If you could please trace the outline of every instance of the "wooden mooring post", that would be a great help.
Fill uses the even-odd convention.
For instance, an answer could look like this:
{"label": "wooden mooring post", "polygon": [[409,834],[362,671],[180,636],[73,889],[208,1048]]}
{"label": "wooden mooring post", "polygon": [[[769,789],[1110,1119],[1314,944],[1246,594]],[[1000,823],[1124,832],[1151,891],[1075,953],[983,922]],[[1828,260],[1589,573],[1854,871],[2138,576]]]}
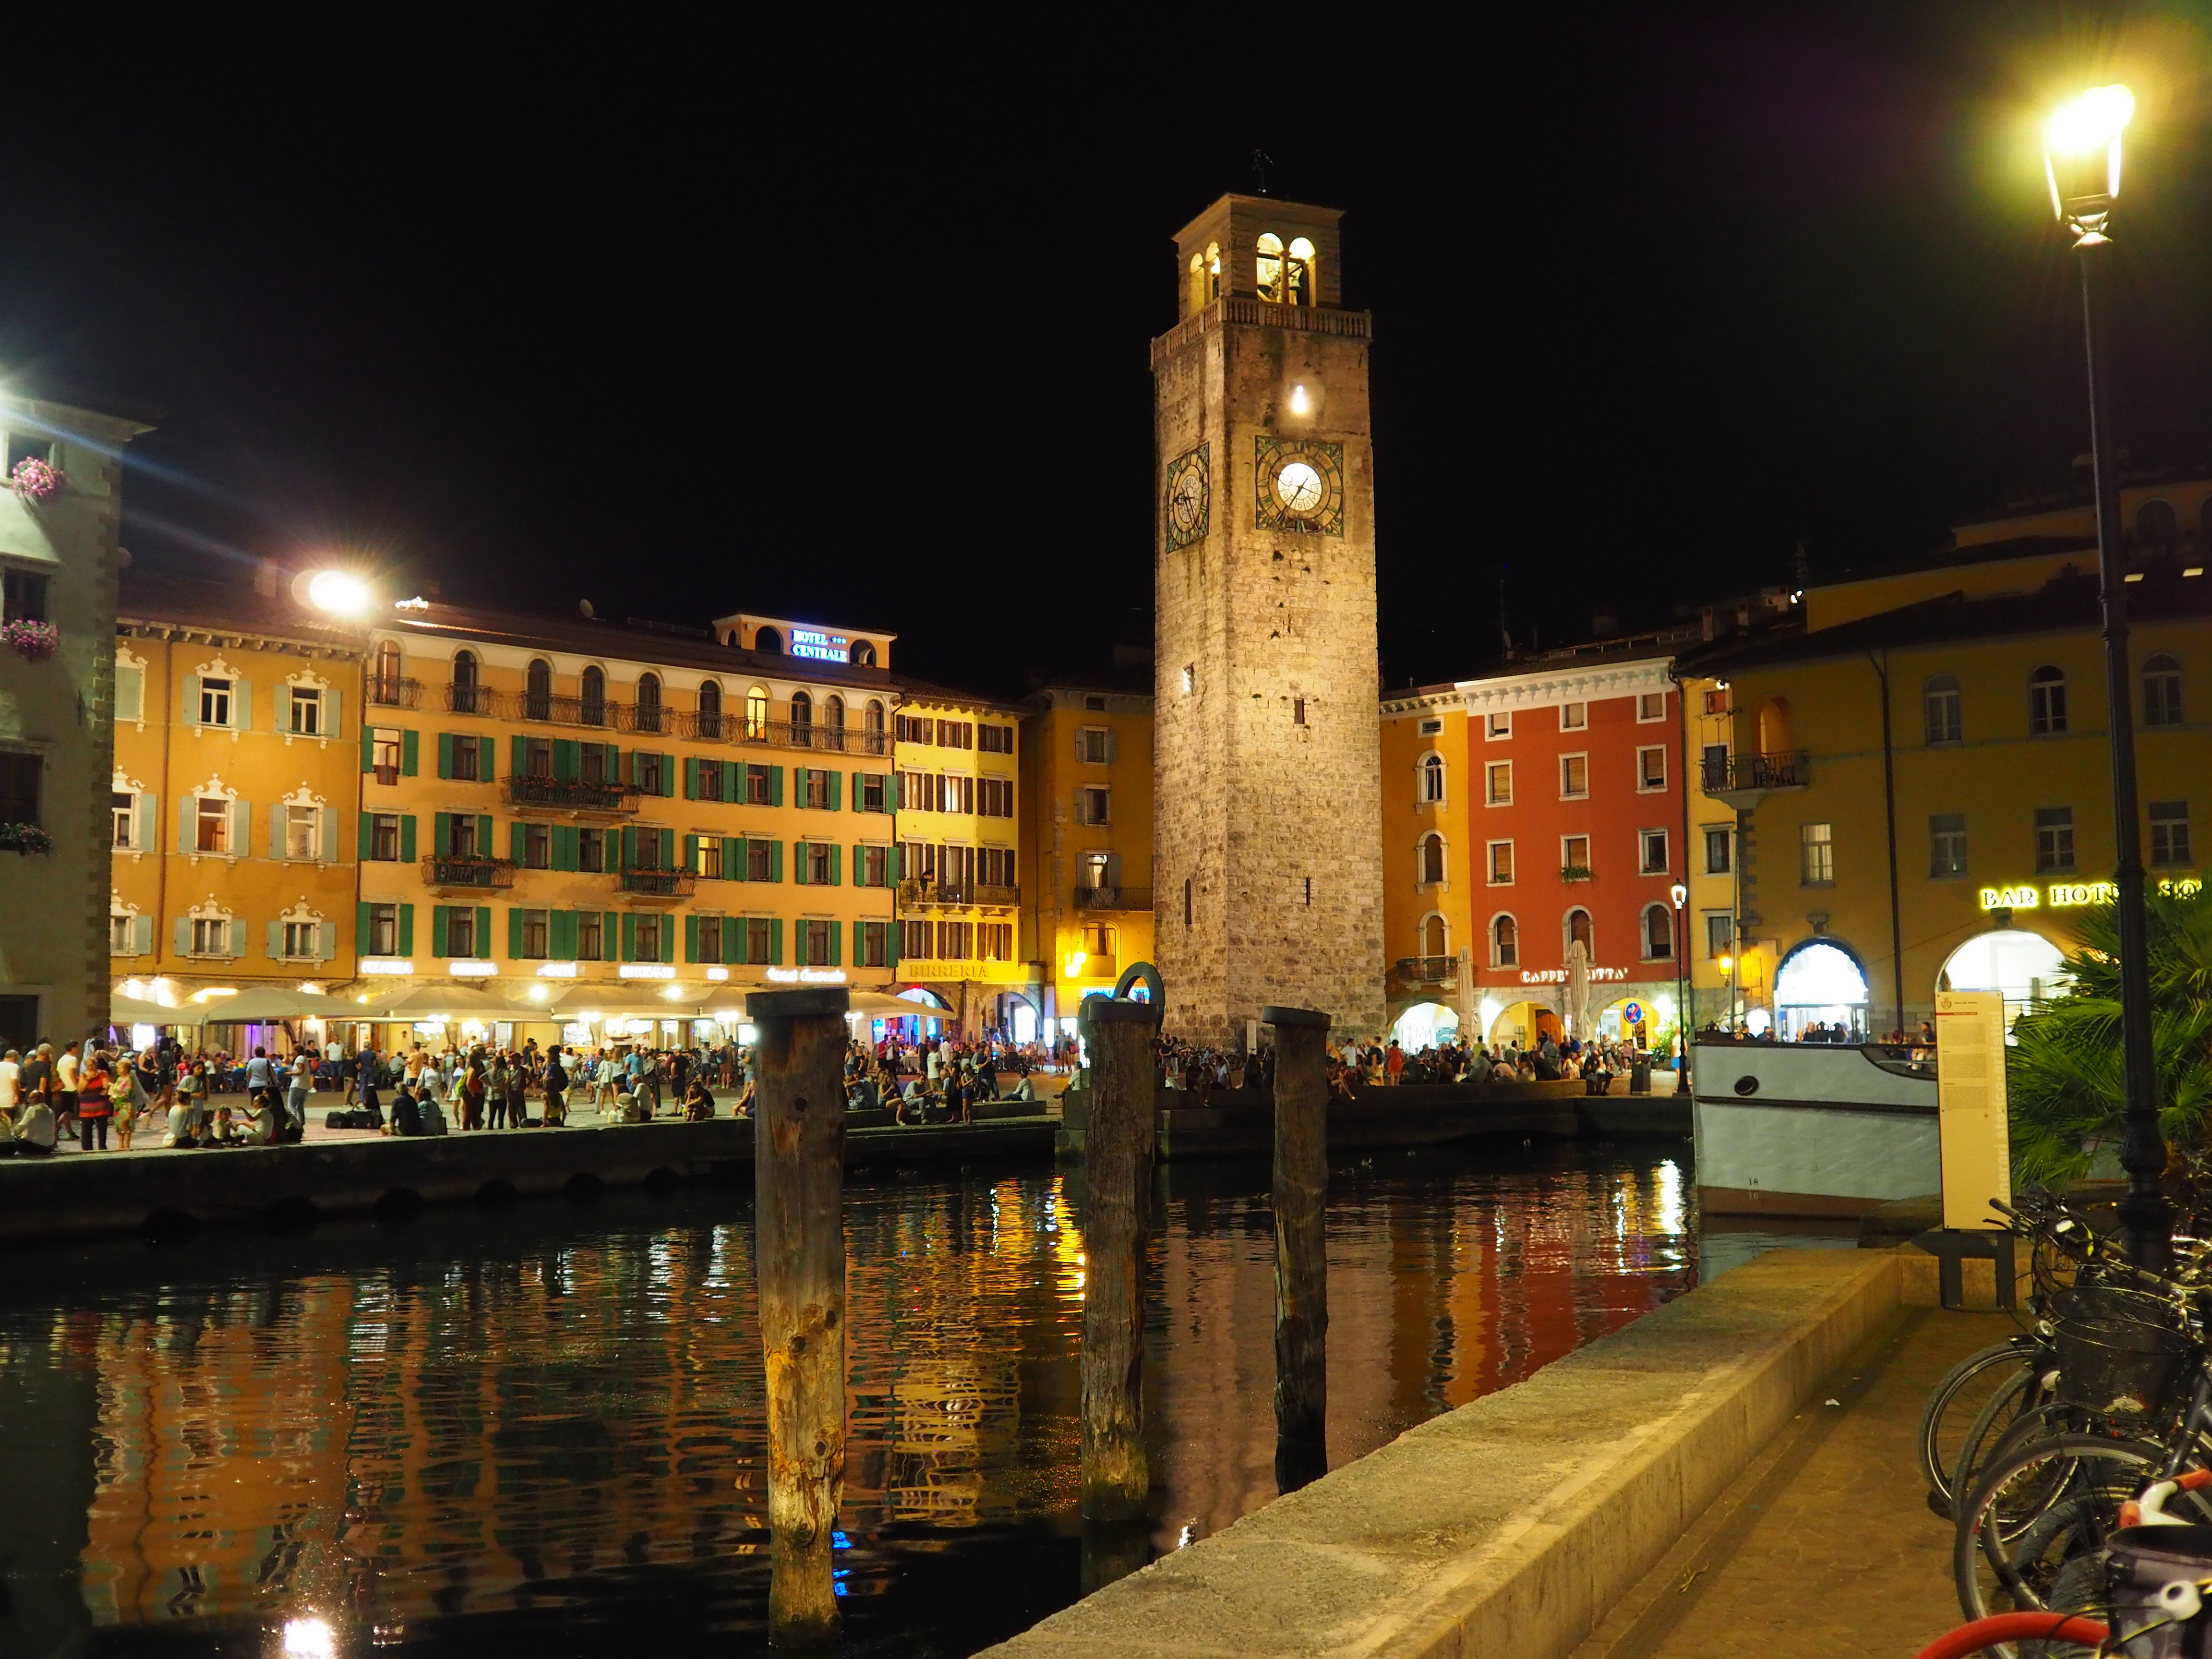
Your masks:
{"label": "wooden mooring post", "polygon": [[773,1541],[769,1632],[772,1644],[796,1649],[833,1644],[840,1632],[831,1556],[845,1466],[845,1245],[841,1218],[846,1115],[842,1076],[848,994],[842,988],[750,993],[746,1018],[757,1027],[755,1236],[761,1328],[766,1359],[769,1518]]}
{"label": "wooden mooring post", "polygon": [[1326,1039],[1331,1020],[1326,1013],[1298,1008],[1270,1006],[1262,1009],[1261,1022],[1273,1028],[1275,1046],[1273,1188],[1276,1299],[1274,1400],[1278,1426],[1277,1474],[1279,1490],[1304,1485],[1326,1470],[1326,1346],[1328,1315],[1325,1211],[1328,1182]]}
{"label": "wooden mooring post", "polygon": [[1126,1520],[1144,1514],[1151,1487],[1143,1437],[1142,1370],[1143,1272],[1156,1140],[1155,1058],[1152,1046],[1162,1010],[1158,1003],[1091,999],[1082,1006],[1091,1053],[1091,1118],[1085,1146],[1085,1295],[1080,1372],[1081,1513],[1093,1521]]}

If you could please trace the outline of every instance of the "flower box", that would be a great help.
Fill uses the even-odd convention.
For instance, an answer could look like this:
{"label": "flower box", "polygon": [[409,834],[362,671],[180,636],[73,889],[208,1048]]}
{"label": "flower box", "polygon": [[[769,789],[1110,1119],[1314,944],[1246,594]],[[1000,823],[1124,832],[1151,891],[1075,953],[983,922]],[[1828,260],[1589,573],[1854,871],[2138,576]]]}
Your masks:
{"label": "flower box", "polygon": [[53,623],[24,619],[14,619],[0,624],[0,642],[31,660],[41,660],[52,655],[58,647],[58,629]]}
{"label": "flower box", "polygon": [[9,823],[0,824],[0,851],[12,851],[22,854],[51,853],[55,842],[51,834],[37,824]]}
{"label": "flower box", "polygon": [[48,461],[33,456],[27,456],[18,462],[10,475],[10,486],[19,498],[43,504],[52,501],[60,494],[66,483],[66,477],[63,471]]}
{"label": "flower box", "polygon": [[1562,881],[1570,883],[1591,880],[1594,873],[1589,867],[1575,866],[1563,866],[1560,873]]}

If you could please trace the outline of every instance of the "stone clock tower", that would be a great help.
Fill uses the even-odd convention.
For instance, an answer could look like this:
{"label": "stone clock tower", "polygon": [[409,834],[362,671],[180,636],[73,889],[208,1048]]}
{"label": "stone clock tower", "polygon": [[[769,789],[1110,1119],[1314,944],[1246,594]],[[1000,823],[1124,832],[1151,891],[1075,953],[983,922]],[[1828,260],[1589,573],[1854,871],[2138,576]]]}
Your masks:
{"label": "stone clock tower", "polygon": [[1169,1032],[1238,1047],[1264,1004],[1305,1006],[1330,1012],[1339,1034],[1375,1036],[1384,1024],[1373,463],[1369,400],[1370,315],[1342,308],[1338,210],[1235,194],[1212,204],[1176,239],[1180,321],[1151,347],[1156,391],[1156,954],[1167,988]]}

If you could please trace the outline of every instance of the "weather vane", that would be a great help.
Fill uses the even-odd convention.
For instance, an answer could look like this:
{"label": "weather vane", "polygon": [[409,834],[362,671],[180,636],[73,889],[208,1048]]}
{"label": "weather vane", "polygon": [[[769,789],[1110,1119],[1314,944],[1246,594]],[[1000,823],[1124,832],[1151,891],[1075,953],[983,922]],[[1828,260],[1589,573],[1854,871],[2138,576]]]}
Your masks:
{"label": "weather vane", "polygon": [[1267,168],[1273,164],[1272,157],[1261,148],[1256,148],[1250,153],[1249,163],[1257,180],[1257,192],[1261,195],[1267,194]]}

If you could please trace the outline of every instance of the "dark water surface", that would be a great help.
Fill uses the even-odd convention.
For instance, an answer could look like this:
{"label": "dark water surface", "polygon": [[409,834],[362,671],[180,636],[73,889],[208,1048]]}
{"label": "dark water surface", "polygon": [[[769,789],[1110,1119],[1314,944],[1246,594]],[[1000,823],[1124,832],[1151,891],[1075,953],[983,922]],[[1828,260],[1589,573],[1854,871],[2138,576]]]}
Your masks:
{"label": "dark water surface", "polygon": [[[271,1654],[317,1648],[323,1621],[338,1654],[747,1654],[763,1650],[767,1576],[763,1405],[748,1191],[693,1188],[672,1195],[428,1214],[404,1224],[335,1224],[303,1235],[216,1234],[160,1250],[130,1243],[6,1256],[0,1313],[0,1654]],[[956,1658],[1035,1623],[1146,1540],[1086,1536],[1077,1515],[1078,1343],[1084,1279],[1079,1176],[975,1166],[954,1176],[857,1177],[848,1190],[850,1449],[844,1510],[847,1653]],[[1338,1176],[1330,1204],[1329,1462],[1353,1460],[1415,1423],[1508,1383],[1691,1287],[1700,1260],[1686,1157],[1620,1150],[1385,1157]],[[1151,1551],[1205,1536],[1273,1498],[1272,1234],[1265,1166],[1176,1166],[1163,1171],[1146,1396],[1157,1485]],[[1764,1235],[1713,1239],[1707,1268],[1771,1244]]]}

